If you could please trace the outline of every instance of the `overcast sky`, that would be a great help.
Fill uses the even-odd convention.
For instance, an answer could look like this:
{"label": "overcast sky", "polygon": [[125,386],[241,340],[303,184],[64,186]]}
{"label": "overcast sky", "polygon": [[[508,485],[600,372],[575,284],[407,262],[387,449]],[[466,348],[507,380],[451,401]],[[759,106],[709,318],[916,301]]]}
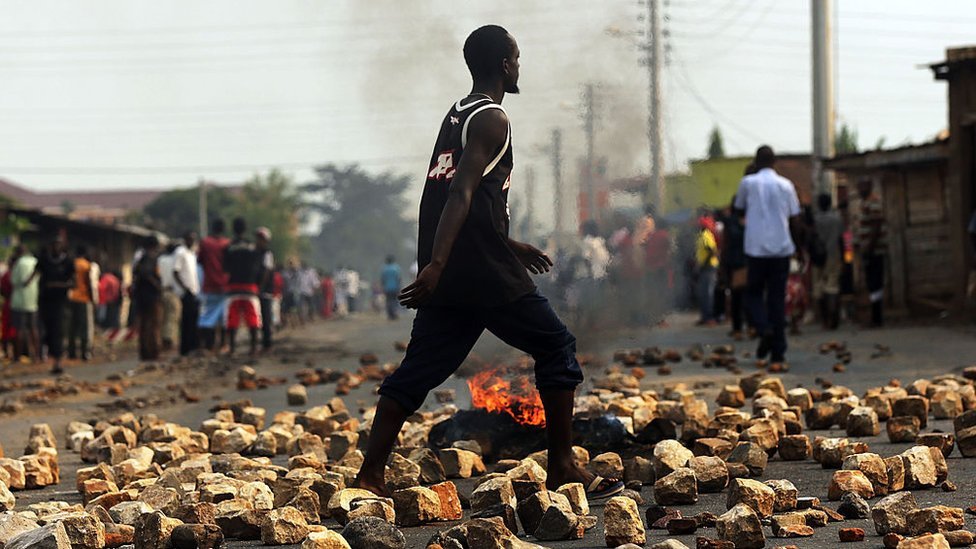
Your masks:
{"label": "overcast sky", "polygon": [[[583,151],[580,100],[581,83],[597,83],[597,154],[608,157],[611,177],[647,173],[647,70],[638,64],[642,6],[635,0],[515,0],[490,3],[440,0],[154,0],[0,0],[0,176],[37,190],[189,186],[200,178],[233,183],[275,165],[305,181],[314,163],[357,161],[370,170],[390,169],[414,175],[419,189],[439,122],[452,102],[468,91],[469,83],[460,50],[467,33],[484,23],[505,25],[521,44],[522,94],[504,101],[513,121],[516,159],[515,185],[531,166],[539,182],[537,197],[551,192],[549,166],[544,148],[554,127],[563,129],[566,184],[575,184],[575,163]],[[667,169],[683,170],[688,159],[703,156],[711,126],[721,127],[729,153],[750,153],[763,140],[784,151],[810,150],[810,57],[809,2],[796,0],[665,0],[672,55],[665,76]],[[836,2],[837,117],[857,128],[861,147],[873,147],[882,136],[888,145],[928,140],[946,126],[945,85],[918,66],[944,58],[945,47],[976,42],[976,4],[971,0],[843,0]]]}

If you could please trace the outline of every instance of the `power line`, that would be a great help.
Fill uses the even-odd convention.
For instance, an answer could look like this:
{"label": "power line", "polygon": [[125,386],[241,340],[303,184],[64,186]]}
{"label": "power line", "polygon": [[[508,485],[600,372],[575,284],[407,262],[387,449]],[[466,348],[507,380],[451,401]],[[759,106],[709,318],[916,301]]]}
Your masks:
{"label": "power line", "polygon": [[0,166],[0,172],[41,175],[141,175],[179,173],[188,173],[195,174],[204,173],[235,172],[276,168],[312,168],[332,163],[340,164],[387,165],[400,162],[424,160],[427,156],[412,155],[408,156],[358,159],[345,160],[341,159],[294,162],[224,165],[166,166],[131,167],[107,166],[43,167],[11,166]]}

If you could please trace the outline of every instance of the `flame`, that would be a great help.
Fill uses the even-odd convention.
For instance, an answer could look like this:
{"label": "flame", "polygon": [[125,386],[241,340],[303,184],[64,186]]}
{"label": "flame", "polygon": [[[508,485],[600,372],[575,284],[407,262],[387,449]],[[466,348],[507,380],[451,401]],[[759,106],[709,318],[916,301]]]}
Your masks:
{"label": "flame", "polygon": [[518,424],[544,427],[546,423],[544,410],[539,393],[531,382],[529,377],[524,375],[517,375],[512,382],[502,378],[498,373],[503,373],[499,367],[480,372],[467,381],[471,393],[472,403],[474,407],[491,412],[509,414]]}

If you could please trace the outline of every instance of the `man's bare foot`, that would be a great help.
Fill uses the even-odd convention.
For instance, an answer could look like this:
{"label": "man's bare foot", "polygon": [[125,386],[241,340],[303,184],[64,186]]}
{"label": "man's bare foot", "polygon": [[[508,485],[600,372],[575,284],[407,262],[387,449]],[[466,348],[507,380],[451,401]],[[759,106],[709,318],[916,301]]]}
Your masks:
{"label": "man's bare foot", "polygon": [[392,497],[386,486],[385,481],[378,482],[366,479],[362,477],[357,477],[351,487],[367,490],[381,497]]}

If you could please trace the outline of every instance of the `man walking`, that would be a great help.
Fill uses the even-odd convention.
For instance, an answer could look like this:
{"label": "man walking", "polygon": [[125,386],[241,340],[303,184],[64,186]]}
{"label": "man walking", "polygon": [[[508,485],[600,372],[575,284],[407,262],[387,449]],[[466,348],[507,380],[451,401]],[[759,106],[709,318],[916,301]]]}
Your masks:
{"label": "man walking", "polygon": [[885,256],[887,248],[887,229],[882,204],[879,196],[873,192],[873,184],[870,178],[864,178],[858,181],[858,193],[861,199],[856,233],[855,246],[860,255],[871,306],[871,327],[881,327],[883,323],[883,307],[885,272]]}
{"label": "man walking", "polygon": [[572,418],[575,389],[584,377],[575,356],[575,340],[534,285],[529,275],[548,272],[553,262],[534,246],[510,240],[507,200],[513,160],[509,119],[501,104],[505,93],[518,93],[519,55],[517,44],[504,28],[492,25],[476,29],[464,43],[464,57],[474,81],[471,93],[454,104],[444,119],[434,149],[420,205],[418,261],[421,270],[416,280],[399,293],[401,305],[418,309],[407,352],[399,368],[383,382],[366,452],[355,486],[388,495],[383,470],[405,420],[422,405],[429,391],[439,385],[458,368],[485,329],[534,357],[536,381],[545,410],[548,444],[547,486],[552,490],[568,482],[582,482],[590,499],[605,498],[624,489],[621,482],[596,476],[577,466],[572,455]]}
{"label": "man walking", "polygon": [[385,296],[386,313],[390,321],[398,319],[399,304],[397,300],[397,295],[401,287],[401,269],[396,263],[393,254],[386,257],[386,263],[381,272],[381,283]]}
{"label": "man walking", "polygon": [[184,236],[182,242],[178,244],[173,253],[172,277],[175,286],[174,291],[181,303],[181,310],[179,334],[179,351],[181,356],[186,356],[199,349],[199,332],[198,328],[199,314],[199,280],[197,270],[197,256],[193,250],[197,239],[197,233],[189,230]]}
{"label": "man walking", "polygon": [[735,199],[735,208],[745,212],[745,250],[748,265],[747,286],[747,299],[751,319],[760,337],[757,353],[759,360],[770,356],[771,365],[783,367],[787,348],[785,329],[785,298],[790,259],[796,251],[793,236],[800,211],[798,196],[791,181],[777,174],[774,168],[776,157],[771,147],[764,145],[757,150],[755,161],[757,173],[745,176],[742,180]]}

